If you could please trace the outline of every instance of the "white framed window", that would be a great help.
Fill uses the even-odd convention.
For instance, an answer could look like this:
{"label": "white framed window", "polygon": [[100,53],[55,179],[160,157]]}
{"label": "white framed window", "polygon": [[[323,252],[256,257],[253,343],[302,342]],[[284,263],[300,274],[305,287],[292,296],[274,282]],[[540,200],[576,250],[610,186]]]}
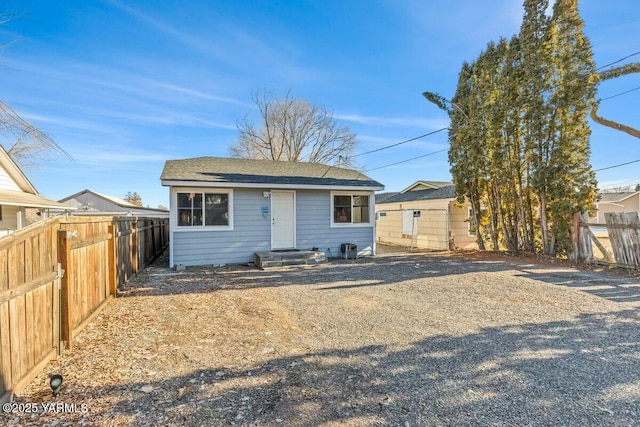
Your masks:
{"label": "white framed window", "polygon": [[177,189],[175,193],[175,210],[174,210],[176,229],[183,230],[195,230],[210,229],[229,230],[233,229],[233,192],[229,189]]}
{"label": "white framed window", "polygon": [[373,198],[371,193],[365,192],[331,192],[331,227],[352,226],[373,226],[374,211]]}

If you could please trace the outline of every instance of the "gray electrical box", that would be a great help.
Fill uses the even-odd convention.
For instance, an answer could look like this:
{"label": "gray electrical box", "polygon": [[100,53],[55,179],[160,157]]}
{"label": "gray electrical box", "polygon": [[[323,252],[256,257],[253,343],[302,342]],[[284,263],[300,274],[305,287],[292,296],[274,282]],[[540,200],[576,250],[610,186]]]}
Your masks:
{"label": "gray electrical box", "polygon": [[341,245],[341,257],[345,259],[356,259],[357,257],[357,246],[356,244],[348,243],[344,243],[342,244]]}

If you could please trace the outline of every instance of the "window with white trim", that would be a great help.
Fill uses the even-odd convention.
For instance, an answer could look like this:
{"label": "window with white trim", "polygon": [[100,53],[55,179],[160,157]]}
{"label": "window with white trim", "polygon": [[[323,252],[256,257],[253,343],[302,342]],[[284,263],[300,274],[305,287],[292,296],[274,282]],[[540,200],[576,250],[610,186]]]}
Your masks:
{"label": "window with white trim", "polygon": [[228,227],[231,225],[231,192],[194,192],[177,192],[176,196],[177,208],[177,223],[178,227]]}
{"label": "window with white trim", "polygon": [[371,198],[370,195],[336,193],[332,195],[332,210],[333,224],[339,225],[356,224],[370,224],[371,207],[370,202]]}

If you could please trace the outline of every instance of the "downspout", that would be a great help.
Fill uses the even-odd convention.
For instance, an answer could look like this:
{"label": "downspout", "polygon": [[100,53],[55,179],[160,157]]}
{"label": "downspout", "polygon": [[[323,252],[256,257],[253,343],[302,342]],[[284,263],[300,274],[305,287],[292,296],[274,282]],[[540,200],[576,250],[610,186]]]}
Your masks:
{"label": "downspout", "polygon": [[373,236],[372,252],[372,256],[376,256],[376,250],[377,232],[378,212],[376,211],[374,206],[374,217]]}
{"label": "downspout", "polygon": [[446,215],[447,221],[446,219],[447,231],[446,229],[447,235],[447,242],[448,250],[452,249],[451,244],[452,240],[451,236],[450,217],[450,208],[451,202],[450,202],[448,203],[447,204]]}
{"label": "downspout", "polygon": [[170,194],[169,225],[169,243],[170,257],[169,268],[173,269],[175,265],[174,264],[174,250],[173,246],[174,238],[174,224],[177,220],[172,220],[172,218],[177,218],[177,195],[174,203],[174,196],[175,192],[173,187],[170,187]]}

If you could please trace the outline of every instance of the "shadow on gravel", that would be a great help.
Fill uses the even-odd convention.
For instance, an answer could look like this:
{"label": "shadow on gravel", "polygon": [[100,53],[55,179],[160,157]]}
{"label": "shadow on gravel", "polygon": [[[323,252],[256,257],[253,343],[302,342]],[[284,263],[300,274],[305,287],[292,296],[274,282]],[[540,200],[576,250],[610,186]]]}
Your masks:
{"label": "shadow on gravel", "polygon": [[239,265],[227,267],[190,267],[183,271],[172,271],[163,258],[157,261],[136,280],[132,281],[120,291],[119,296],[164,295],[190,293],[207,293],[222,290],[239,290],[297,285],[314,285],[321,289],[344,289],[384,285],[425,278],[425,286],[429,285],[429,278],[478,273],[513,271],[514,276],[552,284],[581,289],[594,295],[616,302],[640,302],[640,279],[628,278],[600,273],[583,271],[566,267],[501,260],[483,260],[467,258],[460,254],[449,256],[445,254],[421,253],[414,254],[400,253],[352,260],[333,259],[327,264],[293,267],[275,270],[259,270],[253,267]]}
{"label": "shadow on gravel", "polygon": [[600,315],[582,315],[574,321],[562,321],[516,327],[487,328],[478,333],[461,336],[435,336],[400,350],[379,346],[369,346],[345,351],[331,350],[292,357],[276,358],[246,371],[214,367],[152,383],[141,382],[110,388],[94,389],[90,392],[113,401],[112,412],[102,415],[106,421],[115,413],[131,415],[131,426],[164,424],[173,425],[318,425],[331,422],[352,425],[626,425],[638,425],[640,417],[640,310],[630,310]]}
{"label": "shadow on gravel", "polygon": [[525,277],[542,282],[579,289],[596,296],[616,302],[640,302],[640,280],[628,278],[608,276],[600,273],[582,272],[577,270],[573,272],[554,272],[553,274],[543,273],[524,272],[516,276]]}

